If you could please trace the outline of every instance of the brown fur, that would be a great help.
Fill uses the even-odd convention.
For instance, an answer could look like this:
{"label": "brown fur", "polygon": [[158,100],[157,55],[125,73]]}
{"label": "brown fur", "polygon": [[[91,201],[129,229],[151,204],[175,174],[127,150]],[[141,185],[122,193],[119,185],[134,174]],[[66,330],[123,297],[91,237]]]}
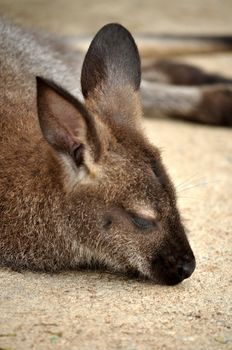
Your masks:
{"label": "brown fur", "polygon": [[[4,83],[1,89],[0,132],[0,264],[14,268],[25,268],[44,271],[55,271],[87,265],[102,264],[111,270],[126,273],[135,272],[142,276],[162,283],[175,284],[190,276],[195,267],[195,258],[189,245],[176,203],[175,189],[163,165],[159,150],[149,143],[141,130],[140,122],[142,114],[139,96],[140,62],[136,46],[129,32],[121,26],[112,24],[105,27],[98,33],[84,62],[84,73],[82,77],[82,87],[86,99],[84,104],[71,94],[77,95],[73,74],[58,51],[49,44],[3,21],[3,38],[0,46],[3,63],[1,79]],[[99,66],[92,64],[97,56]],[[38,75],[46,79],[36,79]]]}

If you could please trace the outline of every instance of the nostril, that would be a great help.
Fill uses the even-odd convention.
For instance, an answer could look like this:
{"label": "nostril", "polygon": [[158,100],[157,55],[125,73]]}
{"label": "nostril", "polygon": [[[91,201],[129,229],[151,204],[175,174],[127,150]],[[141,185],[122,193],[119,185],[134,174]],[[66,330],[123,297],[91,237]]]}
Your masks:
{"label": "nostril", "polygon": [[193,259],[189,262],[183,262],[182,266],[179,266],[177,270],[178,274],[181,278],[185,279],[191,276],[193,272],[195,269],[195,259]]}

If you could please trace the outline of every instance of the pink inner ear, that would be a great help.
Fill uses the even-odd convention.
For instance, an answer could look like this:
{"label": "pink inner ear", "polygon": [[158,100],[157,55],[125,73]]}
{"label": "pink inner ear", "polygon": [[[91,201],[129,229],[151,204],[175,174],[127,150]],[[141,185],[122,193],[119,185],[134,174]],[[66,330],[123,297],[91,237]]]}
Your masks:
{"label": "pink inner ear", "polygon": [[84,120],[79,111],[75,107],[72,103],[67,100],[57,92],[48,86],[44,86],[42,93],[39,97],[41,103],[39,106],[39,114],[41,127],[44,135],[48,142],[54,146],[59,150],[71,153],[75,147],[77,145],[84,141],[86,130],[86,125]]}
{"label": "pink inner ear", "polygon": [[99,159],[101,151],[101,143],[98,134],[97,128],[94,117],[89,112],[84,105],[67,92],[53,83],[37,77],[37,99],[38,115],[41,129],[45,138],[56,150],[67,153],[73,154],[74,149],[82,144],[85,146],[89,145],[91,149],[93,157],[96,162]]}
{"label": "pink inner ear", "polygon": [[50,90],[47,97],[49,104],[50,114],[56,119],[58,124],[65,129],[71,134],[78,136],[81,132],[81,131],[85,130],[85,123],[82,117],[77,109],[68,101],[63,97],[58,94],[54,91]]}

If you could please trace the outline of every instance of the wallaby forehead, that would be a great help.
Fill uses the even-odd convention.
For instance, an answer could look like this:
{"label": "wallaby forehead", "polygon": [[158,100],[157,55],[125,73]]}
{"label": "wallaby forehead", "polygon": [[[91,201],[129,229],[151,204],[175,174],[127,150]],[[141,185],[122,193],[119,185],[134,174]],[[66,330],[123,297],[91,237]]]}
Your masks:
{"label": "wallaby forehead", "polygon": [[[128,128],[127,130],[114,128],[114,136],[109,141],[110,143],[108,148],[109,152],[106,156],[108,165],[106,171],[112,175],[116,179],[120,179],[122,188],[123,182],[129,186],[137,186],[139,182],[141,186],[149,183],[158,185],[159,181],[158,177],[164,173],[166,174],[161,159],[160,152],[156,147],[149,143],[142,133]],[[156,167],[159,171],[156,175]]]}
{"label": "wallaby forehead", "polygon": [[[122,130],[117,130],[117,139],[121,147],[120,147],[119,151],[121,155],[126,161],[126,172],[128,176],[128,180],[132,182],[134,177],[135,192],[139,190],[149,194],[151,201],[155,198],[159,198],[162,204],[161,198],[164,198],[174,205],[175,205],[176,199],[175,189],[171,180],[163,163],[160,150],[148,141],[146,137],[144,136],[142,131],[131,128],[129,128]],[[121,146],[124,149],[122,154]]]}
{"label": "wallaby forehead", "polygon": [[172,207],[172,200],[168,191],[161,185],[159,181],[149,168],[143,168],[139,167],[135,168],[129,164],[125,164],[122,169],[119,163],[119,167],[113,171],[108,179],[105,178],[101,183],[98,189],[98,193],[106,207],[110,209],[113,207],[124,208],[125,210],[138,215],[148,217],[155,217],[160,214],[163,217],[167,217]]}
{"label": "wallaby forehead", "polygon": [[124,126],[122,127],[114,126],[111,128],[116,140],[116,143],[123,147],[125,151],[128,155],[129,159],[133,159],[142,160],[147,163],[149,163],[153,161],[160,162],[161,157],[160,154],[160,150],[150,142],[148,140],[144,134],[142,125],[134,123],[135,125],[132,123],[126,127]]}

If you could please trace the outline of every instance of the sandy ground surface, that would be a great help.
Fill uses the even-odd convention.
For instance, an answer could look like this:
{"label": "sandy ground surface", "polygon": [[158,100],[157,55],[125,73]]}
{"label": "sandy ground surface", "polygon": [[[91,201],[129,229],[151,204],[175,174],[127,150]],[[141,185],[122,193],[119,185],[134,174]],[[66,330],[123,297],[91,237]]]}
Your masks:
{"label": "sandy ground surface", "polygon": [[[183,183],[179,188],[179,205],[186,220],[186,224],[190,231],[189,237],[197,259],[197,268],[192,277],[183,283],[174,287],[159,286],[101,272],[66,272],[55,275],[13,272],[6,269],[0,269],[0,349],[126,349],[130,350],[141,349],[199,349],[232,349],[232,219],[232,131],[222,128],[194,125],[178,121],[147,119],[144,123],[152,142],[162,148],[164,160],[176,185]],[[102,24],[111,21],[120,21],[134,31],[181,32],[216,32],[221,33],[232,32],[232,2],[211,0],[199,1],[112,1],[59,1],[0,0],[0,12],[11,16],[20,22],[56,32],[72,34],[96,31]],[[196,62],[211,70],[216,70],[232,75],[231,64],[231,55],[219,54],[214,56],[186,57],[187,61]]]}

